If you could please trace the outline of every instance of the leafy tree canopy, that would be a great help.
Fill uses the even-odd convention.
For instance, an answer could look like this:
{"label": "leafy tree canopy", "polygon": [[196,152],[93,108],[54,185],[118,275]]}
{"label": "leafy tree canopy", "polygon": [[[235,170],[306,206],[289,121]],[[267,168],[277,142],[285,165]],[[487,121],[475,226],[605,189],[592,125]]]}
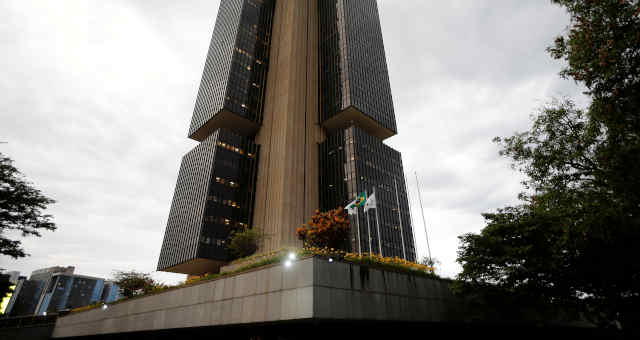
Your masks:
{"label": "leafy tree canopy", "polygon": [[422,264],[431,267],[435,268],[435,267],[440,265],[441,263],[441,261],[434,257],[425,256],[417,263]]}
{"label": "leafy tree canopy", "polygon": [[238,257],[245,257],[251,255],[256,252],[260,238],[260,233],[255,229],[244,228],[241,230],[236,231],[231,235],[231,239],[228,247],[232,254]]}
{"label": "leafy tree canopy", "polygon": [[24,257],[28,255],[21,246],[21,241],[9,239],[6,233],[13,230],[21,232],[22,236],[41,236],[40,230],[55,230],[57,226],[51,221],[52,215],[42,214],[48,204],[54,203],[55,201],[42,195],[40,191],[34,188],[31,183],[25,181],[18,169],[14,167],[11,159],[0,153],[0,254],[16,258]]}
{"label": "leafy tree canopy", "polygon": [[156,281],[151,278],[150,274],[138,272],[133,270],[129,271],[114,271],[113,275],[115,284],[116,282],[122,291],[122,295],[128,298],[138,295],[152,292],[155,287],[160,285]]}
{"label": "leafy tree canopy", "polygon": [[488,225],[478,234],[462,235],[457,260],[464,266],[456,286],[459,291],[476,294],[483,291],[527,298],[533,301],[574,309],[601,325],[632,326],[640,298],[640,267],[637,248],[640,238],[640,5],[638,1],[617,1],[557,0],[552,1],[565,7],[571,16],[571,22],[566,35],[558,38],[548,50],[554,58],[566,60],[567,66],[560,75],[584,84],[591,101],[587,109],[579,109],[569,100],[555,100],[541,109],[535,117],[531,129],[507,138],[495,138],[502,147],[500,154],[513,160],[513,165],[525,175],[524,192],[519,195],[522,204],[499,209],[495,212],[483,214]]}

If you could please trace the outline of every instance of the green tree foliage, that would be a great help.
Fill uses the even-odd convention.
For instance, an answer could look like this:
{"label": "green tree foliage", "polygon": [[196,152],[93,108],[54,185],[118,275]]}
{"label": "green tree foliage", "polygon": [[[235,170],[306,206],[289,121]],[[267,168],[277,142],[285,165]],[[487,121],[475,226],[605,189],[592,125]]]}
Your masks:
{"label": "green tree foliage", "polygon": [[256,252],[258,246],[258,242],[260,238],[260,233],[255,229],[244,228],[244,229],[235,232],[231,235],[231,239],[228,248],[232,253],[235,256],[239,258],[244,257],[251,255]]}
{"label": "green tree foliage", "polygon": [[158,286],[160,286],[156,281],[151,278],[150,274],[138,272],[133,270],[129,271],[114,271],[113,276],[114,277],[113,281],[118,284],[122,292],[122,295],[128,298],[138,295],[150,293]]}
{"label": "green tree foliage", "polygon": [[592,102],[587,111],[590,120],[602,125],[605,130],[599,152],[601,157],[599,164],[605,171],[603,177],[620,198],[632,205],[625,208],[639,208],[634,202],[640,201],[640,184],[637,177],[640,170],[640,2],[636,0],[608,1],[566,0],[555,0],[554,2],[563,5],[571,14],[571,24],[567,35],[558,37],[553,45],[548,50],[554,58],[565,60],[568,65],[561,72],[562,76],[583,83],[587,88],[586,94],[590,95]]}
{"label": "green tree foliage", "polygon": [[9,256],[16,259],[28,255],[21,246],[21,241],[11,239],[5,234],[12,231],[20,232],[22,236],[41,236],[40,230],[56,230],[55,224],[51,221],[52,217],[43,213],[47,206],[55,201],[42,195],[40,191],[34,188],[31,183],[25,181],[18,169],[14,167],[11,159],[0,153],[0,254]]}
{"label": "green tree foliage", "polygon": [[501,155],[508,157],[525,176],[525,192],[520,194],[522,204],[499,209],[494,213],[483,214],[488,225],[478,234],[462,235],[457,259],[463,266],[457,285],[458,290],[466,293],[502,295],[512,299],[523,299],[576,310],[600,325],[633,326],[640,300],[640,265],[637,248],[640,240],[640,5],[638,1],[568,1],[553,1],[564,6],[571,16],[571,23],[566,36],[559,37],[548,50],[554,58],[567,60],[568,65],[560,74],[584,84],[591,99],[590,105],[584,110],[578,109],[570,100],[554,101],[539,111],[530,130],[504,139],[495,138],[502,147]]}
{"label": "green tree foliage", "polygon": [[422,264],[431,267],[435,268],[441,264],[441,261],[434,257],[425,256],[417,263]]}

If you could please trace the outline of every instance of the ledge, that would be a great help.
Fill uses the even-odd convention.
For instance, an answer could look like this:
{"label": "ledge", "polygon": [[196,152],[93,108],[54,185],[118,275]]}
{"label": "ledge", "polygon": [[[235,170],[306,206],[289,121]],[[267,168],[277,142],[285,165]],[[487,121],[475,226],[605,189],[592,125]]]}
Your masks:
{"label": "ledge", "polygon": [[334,131],[347,128],[352,125],[356,125],[370,135],[374,136],[380,140],[384,140],[397,134],[397,132],[386,128],[378,122],[365,114],[353,106],[349,106],[349,107],[330,118],[322,122],[322,126],[327,130],[329,134]]}
{"label": "ledge", "polygon": [[167,272],[171,272],[175,273],[195,275],[208,272],[217,272],[226,262],[208,259],[201,258],[197,258],[173,266],[161,269],[161,271]]}
{"label": "ledge", "polygon": [[203,124],[195,131],[188,136],[190,138],[197,141],[203,141],[216,130],[222,128],[232,131],[243,136],[251,136],[255,135],[260,127],[261,125],[234,113],[226,109],[222,109],[210,118],[207,122]]}

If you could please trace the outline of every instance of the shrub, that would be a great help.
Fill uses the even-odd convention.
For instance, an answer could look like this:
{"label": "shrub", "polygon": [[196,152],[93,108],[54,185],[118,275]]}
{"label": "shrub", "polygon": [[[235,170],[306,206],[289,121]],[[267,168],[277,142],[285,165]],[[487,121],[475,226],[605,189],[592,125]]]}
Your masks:
{"label": "shrub", "polygon": [[143,273],[132,270],[133,271],[114,271],[114,282],[120,287],[122,295],[128,298],[134,296],[151,292],[158,284],[148,273]]}
{"label": "shrub", "polygon": [[349,226],[350,222],[346,211],[341,207],[325,212],[315,211],[309,222],[296,230],[299,239],[303,241],[305,247],[331,248],[340,249],[346,249],[349,233]]}
{"label": "shrub", "polygon": [[231,236],[231,242],[229,243],[228,248],[234,256],[239,257],[245,257],[251,255],[256,252],[258,246],[258,242],[260,238],[259,232],[255,229],[246,228],[239,231],[235,231]]}

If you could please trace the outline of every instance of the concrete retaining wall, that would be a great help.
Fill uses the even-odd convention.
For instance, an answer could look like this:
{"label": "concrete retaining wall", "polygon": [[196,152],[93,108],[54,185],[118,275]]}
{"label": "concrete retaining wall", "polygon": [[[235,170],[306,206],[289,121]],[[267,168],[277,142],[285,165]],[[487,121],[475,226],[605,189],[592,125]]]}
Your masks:
{"label": "concrete retaining wall", "polygon": [[347,263],[335,262],[330,263],[321,259],[317,259],[314,264],[314,317],[332,319],[358,319],[437,322],[442,321],[462,321],[460,301],[453,297],[448,287],[449,283],[443,280],[430,279],[425,277],[371,268]]}
{"label": "concrete retaining wall", "polygon": [[328,319],[430,321],[455,321],[462,320],[460,303],[449,293],[448,282],[334,261],[330,263],[325,259],[315,257],[295,261],[289,268],[280,263],[241,274],[112,305],[107,310],[95,309],[58,318],[53,338],[191,327],[257,323],[272,321],[319,318]]}

